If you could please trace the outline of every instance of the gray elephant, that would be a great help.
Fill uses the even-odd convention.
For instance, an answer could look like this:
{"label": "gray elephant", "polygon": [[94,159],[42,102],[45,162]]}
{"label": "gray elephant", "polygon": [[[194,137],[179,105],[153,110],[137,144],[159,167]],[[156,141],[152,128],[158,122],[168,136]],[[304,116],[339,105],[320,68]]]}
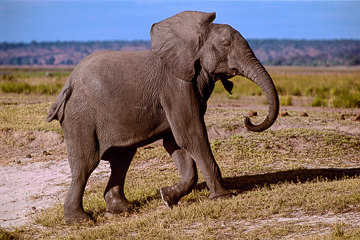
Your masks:
{"label": "gray elephant", "polygon": [[258,125],[252,124],[249,118],[245,118],[245,125],[250,131],[260,132],[270,127],[277,118],[279,107],[278,94],[271,78],[240,33],[228,25],[212,23],[217,14],[188,11],[178,14],[153,25],[150,32],[151,36],[152,50],[137,52],[104,51],[95,53],[87,57],[75,67],[59,95],[50,108],[47,121],[59,120],[64,134],[72,177],[71,185],[64,204],[64,221],[70,223],[91,218],[84,211],[82,204],[83,193],[89,176],[102,159],[110,162],[111,174],[104,193],[107,212],[118,213],[131,210],[132,205],[126,199],[123,191],[126,173],[137,148],[163,138],[163,146],[173,159],[181,175],[181,179],[176,185],[164,187],[160,191],[161,197],[168,206],[174,205],[185,195],[192,191],[198,180],[196,165],[198,166],[210,191],[209,199],[230,196],[231,192],[224,188],[220,171],[211,151],[204,120],[207,103],[217,80],[221,81],[227,91],[231,92],[233,85],[228,79],[236,75],[245,76],[258,85],[266,95],[269,105],[268,116]]}

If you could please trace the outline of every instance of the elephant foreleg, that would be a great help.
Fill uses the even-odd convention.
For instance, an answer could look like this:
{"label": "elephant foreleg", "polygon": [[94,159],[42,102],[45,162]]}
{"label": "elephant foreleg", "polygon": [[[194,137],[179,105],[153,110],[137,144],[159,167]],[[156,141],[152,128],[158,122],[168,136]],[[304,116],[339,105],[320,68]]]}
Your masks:
{"label": "elephant foreleg", "polygon": [[112,213],[116,214],[130,211],[132,207],[131,203],[129,203],[125,197],[124,192],[125,177],[132,159],[136,152],[136,149],[132,149],[124,151],[123,149],[121,150],[115,149],[111,149],[107,155],[105,160],[109,160],[111,168],[111,174],[107,186],[105,190],[104,196],[106,203],[106,211]]}
{"label": "elephant foreleg", "polygon": [[[171,98],[165,98],[162,105],[166,113],[166,116],[170,126],[172,134],[178,146],[185,150],[194,160],[203,175],[210,192],[209,198],[213,199],[232,195],[230,191],[224,188],[221,173],[212,153],[205,126],[204,118],[200,104],[198,101],[197,96],[192,84],[185,83],[180,80],[176,82],[179,86],[173,85],[182,90],[172,94]],[[189,98],[190,94],[190,100],[185,100]]]}
{"label": "elephant foreleg", "polygon": [[172,135],[163,139],[163,144],[166,150],[172,157],[180,173],[181,177],[180,182],[173,186],[169,186],[165,187],[160,190],[161,196],[167,206],[172,206],[178,203],[181,198],[191,192],[195,186],[197,182],[198,178],[195,161],[191,157],[186,151],[180,148],[176,143]]}

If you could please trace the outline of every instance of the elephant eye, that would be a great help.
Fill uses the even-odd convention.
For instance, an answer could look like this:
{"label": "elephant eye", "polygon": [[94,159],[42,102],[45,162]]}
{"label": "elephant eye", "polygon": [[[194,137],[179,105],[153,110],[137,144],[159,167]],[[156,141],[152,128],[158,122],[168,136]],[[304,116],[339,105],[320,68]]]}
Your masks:
{"label": "elephant eye", "polygon": [[222,45],[225,46],[230,46],[231,44],[231,42],[229,38],[224,37],[223,39],[222,37]]}

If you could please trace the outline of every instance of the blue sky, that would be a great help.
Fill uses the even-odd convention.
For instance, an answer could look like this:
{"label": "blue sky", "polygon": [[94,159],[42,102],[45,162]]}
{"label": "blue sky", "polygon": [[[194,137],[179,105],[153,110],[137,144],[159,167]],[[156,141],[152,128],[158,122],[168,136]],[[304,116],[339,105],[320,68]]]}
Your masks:
{"label": "blue sky", "polygon": [[59,0],[55,1],[49,0],[0,0],[0,42],[60,41],[119,40],[150,40],[149,31],[152,24],[185,10],[193,10],[209,12],[215,11],[217,15],[215,22],[228,24],[237,29],[245,38],[310,39],[360,39],[360,1],[212,1],[201,1],[197,0],[185,1],[144,0],[130,1],[111,1]]}

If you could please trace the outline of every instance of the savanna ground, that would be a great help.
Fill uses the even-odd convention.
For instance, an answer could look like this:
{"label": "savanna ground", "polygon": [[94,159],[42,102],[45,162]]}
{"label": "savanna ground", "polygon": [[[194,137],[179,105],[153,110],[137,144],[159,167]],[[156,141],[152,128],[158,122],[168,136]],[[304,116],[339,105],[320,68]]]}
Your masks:
{"label": "savanna ground", "polygon": [[62,204],[71,179],[63,137],[58,122],[46,123],[47,110],[69,74],[69,69],[55,70],[1,69],[0,88],[0,239],[190,239],[360,239],[360,121],[356,120],[360,112],[360,69],[296,68],[269,68],[280,95],[282,115],[270,129],[261,133],[248,132],[243,126],[243,116],[249,115],[251,111],[256,111],[259,115],[252,117],[253,121],[261,121],[267,112],[266,101],[259,88],[246,79],[234,78],[235,87],[232,95],[227,95],[218,84],[210,100],[206,120],[213,153],[221,169],[226,186],[236,194],[232,198],[212,201],[207,199],[208,191],[201,175],[196,189],[171,209],[164,205],[158,191],[160,187],[176,183],[179,177],[175,165],[158,142],[139,149],[128,173],[125,192],[128,199],[135,204],[134,212],[117,215],[106,214],[102,195],[109,173],[108,163],[103,161],[90,179],[84,198],[85,209],[93,216],[94,221],[68,226],[62,223]]}

